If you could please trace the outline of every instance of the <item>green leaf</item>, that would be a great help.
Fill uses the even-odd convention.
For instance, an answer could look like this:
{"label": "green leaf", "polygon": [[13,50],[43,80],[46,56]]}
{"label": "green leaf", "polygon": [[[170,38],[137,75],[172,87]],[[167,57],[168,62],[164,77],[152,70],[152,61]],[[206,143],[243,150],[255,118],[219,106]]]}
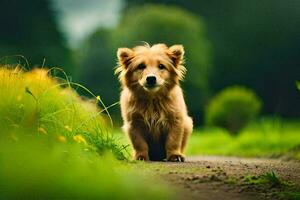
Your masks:
{"label": "green leaf", "polygon": [[296,81],[296,86],[299,91],[300,89],[300,81]]}

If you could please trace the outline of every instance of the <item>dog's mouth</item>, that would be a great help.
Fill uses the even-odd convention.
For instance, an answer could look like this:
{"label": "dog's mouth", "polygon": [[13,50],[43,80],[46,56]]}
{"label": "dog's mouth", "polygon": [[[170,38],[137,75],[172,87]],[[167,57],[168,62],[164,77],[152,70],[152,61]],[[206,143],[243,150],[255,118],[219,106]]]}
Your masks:
{"label": "dog's mouth", "polygon": [[143,87],[145,90],[150,91],[155,91],[159,89],[159,85],[157,84],[152,85],[146,84],[144,84]]}

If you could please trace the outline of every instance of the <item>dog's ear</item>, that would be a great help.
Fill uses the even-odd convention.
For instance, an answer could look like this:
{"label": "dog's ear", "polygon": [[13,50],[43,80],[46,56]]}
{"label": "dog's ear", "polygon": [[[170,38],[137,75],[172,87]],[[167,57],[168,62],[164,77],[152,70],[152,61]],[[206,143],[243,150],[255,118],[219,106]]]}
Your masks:
{"label": "dog's ear", "polygon": [[167,53],[172,60],[174,64],[175,67],[182,63],[183,62],[184,54],[184,49],[182,45],[175,45],[171,46],[168,50],[168,53]]}
{"label": "dog's ear", "polygon": [[128,48],[118,48],[117,53],[117,55],[120,65],[124,66],[126,68],[128,65],[130,60],[133,56],[133,50],[132,50]]}

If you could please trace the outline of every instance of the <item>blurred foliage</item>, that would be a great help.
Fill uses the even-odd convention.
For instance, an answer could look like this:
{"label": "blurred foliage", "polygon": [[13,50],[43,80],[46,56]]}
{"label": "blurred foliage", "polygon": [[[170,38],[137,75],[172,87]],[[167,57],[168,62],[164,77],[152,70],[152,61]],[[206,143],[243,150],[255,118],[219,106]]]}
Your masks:
{"label": "blurred foliage", "polygon": [[2,99],[0,102],[0,136],[18,139],[20,136],[16,135],[16,132],[27,132],[34,136],[44,136],[57,139],[58,141],[84,143],[87,148],[98,152],[100,155],[107,151],[112,152],[118,159],[125,159],[124,147],[117,144],[117,142],[109,132],[108,118],[104,115],[105,111],[98,108],[97,104],[101,99],[94,97],[94,100],[83,100],[72,88],[71,86],[81,88],[79,84],[70,82],[69,80],[55,79],[50,76],[51,72],[55,70],[37,69],[27,72],[22,71],[20,67],[6,66],[0,66],[0,98]]}
{"label": "blurred foliage", "polygon": [[250,157],[271,157],[276,158],[281,157],[287,159],[295,159],[300,160],[300,150],[299,146],[300,142],[300,123],[297,121],[288,121],[273,117],[271,118],[261,118],[251,123],[238,134],[240,135],[231,135],[224,129],[212,127],[195,130],[190,139],[187,151],[187,154],[194,155],[216,155]]}
{"label": "blurred foliage", "polygon": [[261,101],[256,95],[253,91],[244,87],[240,86],[234,86],[226,88],[217,94],[212,99],[207,107],[205,115],[206,119],[206,123],[209,125],[217,126],[225,128],[231,132],[235,134],[239,132],[243,128],[252,120],[256,117],[259,112],[261,108]]}
{"label": "blurred foliage", "polygon": [[198,15],[206,24],[209,40],[212,44],[214,70],[210,78],[210,88],[214,91],[218,91],[224,87],[236,84],[244,85],[255,90],[265,103],[264,109],[264,113],[276,113],[288,117],[299,117],[300,113],[300,107],[297,106],[300,99],[300,94],[296,90],[294,86],[295,80],[299,79],[300,69],[300,39],[299,35],[300,29],[300,1],[296,0],[255,0],[249,1],[229,0],[225,1],[213,0],[208,1],[204,0],[127,0],[125,11],[132,7],[144,5],[146,3],[155,3],[164,4],[169,7],[175,5],[186,9]]}
{"label": "blurred foliage", "polygon": [[[168,185],[162,183],[159,178],[153,174],[145,173],[141,170],[138,170],[125,162],[118,161],[109,154],[100,157],[96,153],[83,148],[78,144],[64,143],[60,143],[48,137],[40,137],[36,134],[35,137],[19,138],[19,140],[3,139],[0,134],[0,199],[99,199],[130,199],[135,200],[142,199],[177,199],[171,192],[172,191]],[[22,135],[26,135],[23,129],[16,133]]]}
{"label": "blurred foliage", "polygon": [[[187,97],[189,108],[194,117],[199,120],[201,108],[199,105],[203,104],[204,100],[208,93],[208,77],[211,70],[210,59],[210,47],[209,43],[205,37],[205,28],[201,19],[186,11],[176,7],[170,7],[155,5],[147,5],[145,6],[131,9],[126,12],[121,21],[118,27],[110,31],[101,29],[92,35],[87,42],[85,55],[81,67],[80,80],[88,86],[103,95],[104,102],[114,103],[113,101],[118,99],[119,91],[117,88],[117,78],[113,76],[113,66],[115,66],[116,50],[119,47],[133,47],[137,45],[143,45],[142,40],[151,44],[160,43],[165,43],[170,46],[174,44],[183,44],[186,52],[186,66],[188,70],[186,78],[183,84]],[[115,57],[110,57],[112,53]]]}
{"label": "blurred foliage", "polygon": [[112,36],[112,30],[104,29],[101,28],[91,35],[80,50],[82,53],[80,61],[80,70],[77,76],[81,83],[86,86],[95,93],[100,95],[104,102],[108,105],[112,104],[118,101],[120,92],[119,87],[119,83],[117,78],[114,74],[114,68],[116,65],[116,47],[113,48],[111,34]]}
{"label": "blurred foliage", "polygon": [[32,0],[28,1],[10,0],[1,0],[0,5],[1,9],[0,16],[1,31],[0,32],[0,58],[2,64],[14,63],[20,58],[13,55],[23,55],[30,63],[27,67],[38,65],[42,66],[45,58],[45,66],[60,66],[69,74],[73,72],[75,66],[72,66],[71,53],[67,47],[63,35],[59,32],[55,18],[55,14],[51,8],[51,4],[49,0]]}
{"label": "blurred foliage", "polygon": [[126,159],[125,147],[109,134],[108,123],[105,116],[97,106],[97,101],[101,101],[100,97],[94,95],[94,100],[82,100],[72,88],[74,86],[87,90],[80,85],[60,78],[56,79],[49,75],[56,69],[47,70],[43,69],[35,69],[25,73],[19,64],[17,67],[11,66],[0,66],[0,120],[0,199],[140,199],[141,195],[145,199],[174,199],[175,197],[168,186],[160,182],[158,177],[153,178],[154,174],[145,173],[132,167],[128,162],[117,161]]}
{"label": "blurred foliage", "polygon": [[300,89],[300,81],[296,81],[296,86],[299,91]]}
{"label": "blurred foliage", "polygon": [[[188,71],[186,80],[183,84],[188,105],[197,125],[203,119],[203,108],[210,95],[230,85],[244,85],[254,90],[264,100],[263,114],[279,114],[285,117],[299,117],[300,109],[298,105],[300,94],[295,86],[295,81],[299,80],[300,68],[300,36],[300,0],[262,0],[245,1],[233,0],[223,1],[213,0],[209,1],[201,0],[124,0],[125,6],[120,16],[119,26],[108,29],[101,28],[94,32],[75,52],[71,52],[66,45],[64,36],[58,29],[56,21],[62,19],[61,15],[55,11],[51,0],[32,0],[26,1],[10,0],[1,0],[0,5],[2,11],[0,15],[1,30],[0,35],[0,63],[12,63],[19,62],[26,63],[23,58],[27,58],[29,63],[27,67],[43,65],[45,58],[45,66],[60,66],[70,75],[77,75],[76,79],[83,83],[95,93],[99,94],[107,105],[114,103],[119,99],[119,84],[113,73],[113,68],[116,64],[116,51],[118,47],[123,46],[133,47],[145,41],[151,44],[159,42],[170,44],[182,43],[186,50],[186,64]],[[111,108],[112,112],[117,111],[118,106]],[[81,66],[77,72],[77,64]]]}

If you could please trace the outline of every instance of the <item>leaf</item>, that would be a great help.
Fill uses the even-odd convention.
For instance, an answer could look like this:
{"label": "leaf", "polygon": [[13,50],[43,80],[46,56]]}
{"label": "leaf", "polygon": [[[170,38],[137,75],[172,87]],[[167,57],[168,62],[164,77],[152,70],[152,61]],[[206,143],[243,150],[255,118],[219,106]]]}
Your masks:
{"label": "leaf", "polygon": [[296,86],[299,91],[300,89],[300,81],[296,81]]}

